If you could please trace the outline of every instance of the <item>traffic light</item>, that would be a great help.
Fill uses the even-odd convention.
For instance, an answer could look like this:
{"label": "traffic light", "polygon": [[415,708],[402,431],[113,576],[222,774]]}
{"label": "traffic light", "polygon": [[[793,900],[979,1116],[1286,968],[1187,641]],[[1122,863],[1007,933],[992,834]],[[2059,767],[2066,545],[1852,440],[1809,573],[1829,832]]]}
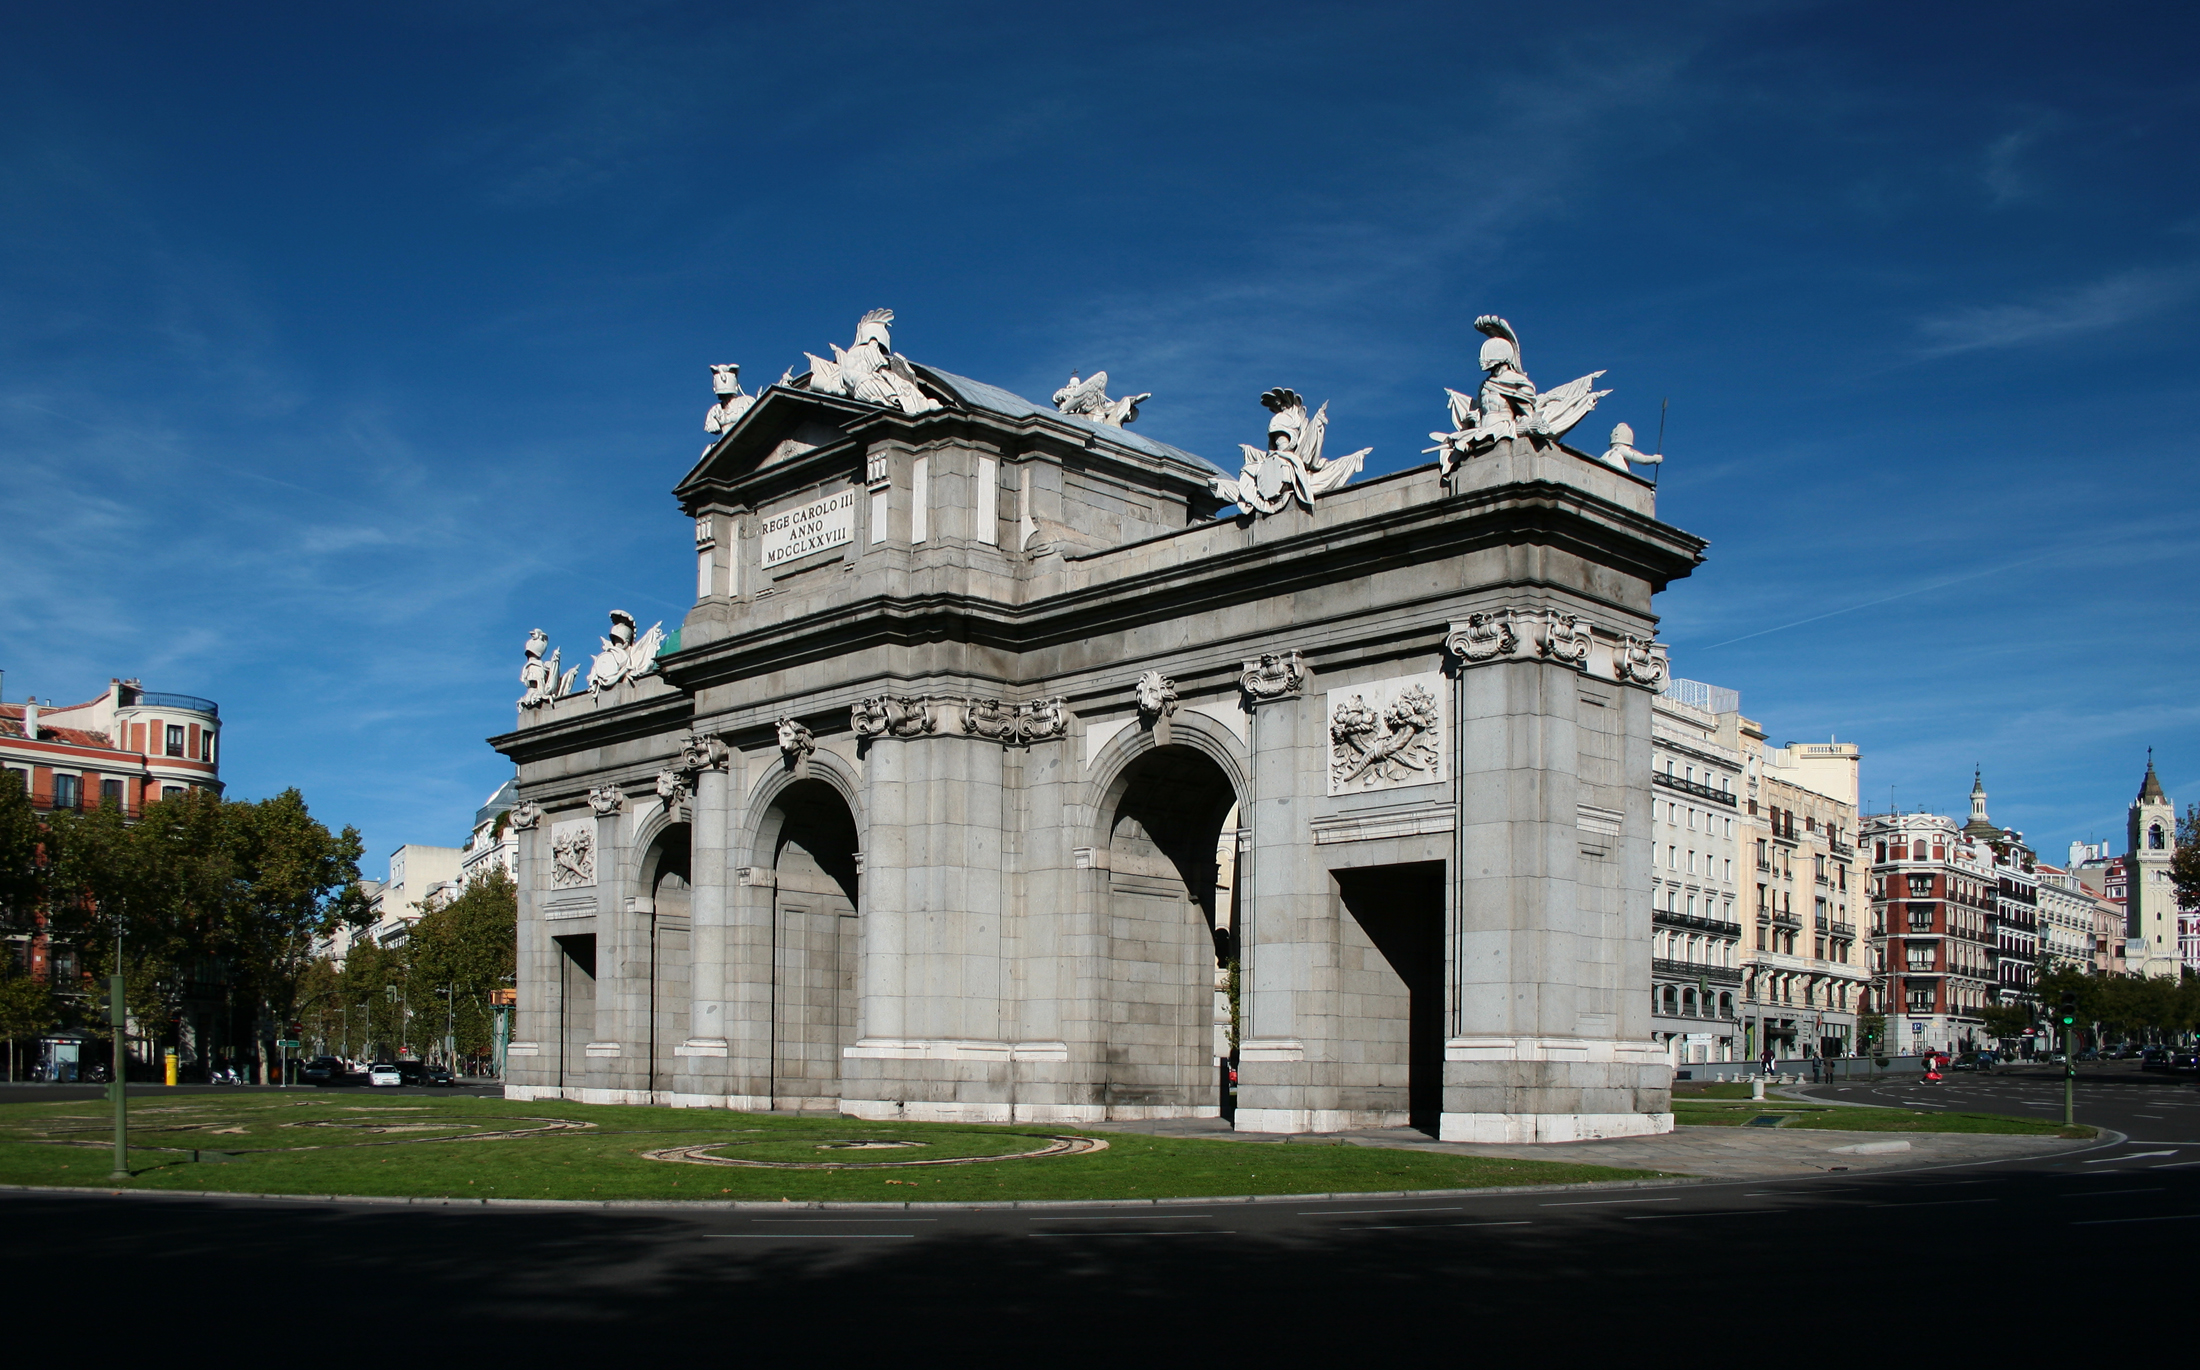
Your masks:
{"label": "traffic light", "polygon": [[2059,1022],[2061,1026],[2066,1028],[2076,1025],[2076,1000],[2075,991],[2065,990],[2062,995]]}

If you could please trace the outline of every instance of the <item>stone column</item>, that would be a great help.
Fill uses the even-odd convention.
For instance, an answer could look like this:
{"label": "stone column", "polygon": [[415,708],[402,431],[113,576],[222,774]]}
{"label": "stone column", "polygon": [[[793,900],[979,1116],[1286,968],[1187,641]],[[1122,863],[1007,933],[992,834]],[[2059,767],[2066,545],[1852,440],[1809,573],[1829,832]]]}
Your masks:
{"label": "stone column", "polygon": [[1451,649],[1463,658],[1460,729],[1465,738],[1460,774],[1461,930],[1457,944],[1458,1030],[1446,1044],[1444,1139],[1520,1143],[1635,1134],[1670,1128],[1661,1055],[1652,1041],[1639,987],[1649,982],[1648,831],[1649,708],[1645,691],[1613,680],[1610,654],[1592,655],[1601,672],[1540,653],[1525,615],[1500,635],[1455,629]]}
{"label": "stone column", "polygon": [[711,768],[696,775],[691,844],[690,1021],[687,1038],[672,1048],[678,1064],[673,1087],[675,1106],[708,1106],[720,1102],[729,1091],[726,1075],[728,1050],[725,1001],[729,872],[727,850],[734,781],[728,769]]}
{"label": "stone column", "polygon": [[933,702],[937,733],[913,738],[882,737],[871,742],[866,767],[866,799],[874,845],[866,860],[859,1040],[843,1061],[842,1110],[857,1116],[992,1122],[1009,1122],[1013,1018],[1005,1014],[1003,976],[1005,765],[1002,743],[961,733],[959,711],[952,703]]}
{"label": "stone column", "polygon": [[1315,1124],[1307,1041],[1306,1000],[1322,940],[1314,931],[1327,910],[1326,873],[1302,835],[1307,831],[1305,753],[1319,704],[1308,700],[1304,662],[1296,652],[1265,662],[1246,662],[1242,680],[1249,721],[1250,794],[1241,805],[1237,931],[1241,981],[1237,1129],[1256,1132],[1304,1132]]}

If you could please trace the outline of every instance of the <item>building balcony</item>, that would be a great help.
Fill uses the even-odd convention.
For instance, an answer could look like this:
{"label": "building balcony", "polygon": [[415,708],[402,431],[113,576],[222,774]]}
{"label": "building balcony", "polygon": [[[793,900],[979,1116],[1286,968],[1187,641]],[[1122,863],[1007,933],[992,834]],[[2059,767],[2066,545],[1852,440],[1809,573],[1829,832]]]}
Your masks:
{"label": "building balcony", "polygon": [[1658,925],[1693,929],[1730,937],[1738,938],[1742,930],[1741,924],[1659,909],[1653,909],[1653,922]]}
{"label": "building balcony", "polygon": [[1699,980],[1722,984],[1739,984],[1742,978],[1741,968],[1708,965],[1655,957],[1653,963],[1654,974],[1693,982]]}
{"label": "building balcony", "polygon": [[1856,929],[1853,924],[1834,921],[1828,925],[1829,934],[1836,937],[1853,939],[1856,935]]}
{"label": "building balcony", "polygon": [[1829,839],[1828,844],[1830,851],[1837,856],[1853,858],[1856,850],[1854,846],[1836,839]]}
{"label": "building balcony", "polygon": [[118,702],[124,707],[166,708],[201,713],[211,717],[218,717],[218,706],[214,701],[178,693],[125,691],[125,696]]}
{"label": "building balcony", "polygon": [[1723,792],[1698,782],[1688,780],[1661,772],[1653,771],[1653,783],[1732,808],[1737,807],[1737,798],[1730,792]]}
{"label": "building balcony", "polygon": [[118,808],[126,819],[134,820],[142,817],[142,807],[119,799],[80,793],[58,796],[48,791],[30,795],[30,804],[34,810],[46,812],[61,811],[91,811],[106,807]]}
{"label": "building balcony", "polygon": [[1803,922],[1799,916],[1792,914],[1774,914],[1771,919],[1772,925],[1783,929],[1800,930]]}

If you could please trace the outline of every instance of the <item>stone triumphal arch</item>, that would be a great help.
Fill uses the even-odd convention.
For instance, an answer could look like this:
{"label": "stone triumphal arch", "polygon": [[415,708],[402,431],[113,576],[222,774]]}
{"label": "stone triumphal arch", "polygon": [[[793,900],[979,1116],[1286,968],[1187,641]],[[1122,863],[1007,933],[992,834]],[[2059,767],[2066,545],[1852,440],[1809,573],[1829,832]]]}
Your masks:
{"label": "stone triumphal arch", "polygon": [[1224,1114],[1242,1129],[1287,1132],[1412,1123],[1460,1140],[1554,1140],[1669,1128],[1669,1068],[1650,1038],[1650,696],[1665,680],[1651,597],[1698,562],[1704,543],[1660,521],[1624,424],[1600,456],[1562,441],[1599,399],[1591,376],[1544,393],[1527,380],[1510,326],[1485,317],[1481,389],[1453,395],[1434,464],[1358,480],[1365,451],[1325,456],[1327,416],[1284,388],[1262,395],[1270,434],[1233,473],[1129,428],[1146,396],[1109,398],[1104,374],[1075,379],[1044,405],[894,353],[886,310],[873,312],[850,347],[750,397],[732,366],[717,367],[710,445],[674,491],[693,531],[696,603],[670,633],[617,611],[586,672],[531,637],[517,728],[492,740],[521,770],[520,997],[506,1090],[514,1097],[837,1111],[869,1118],[1072,1122]]}

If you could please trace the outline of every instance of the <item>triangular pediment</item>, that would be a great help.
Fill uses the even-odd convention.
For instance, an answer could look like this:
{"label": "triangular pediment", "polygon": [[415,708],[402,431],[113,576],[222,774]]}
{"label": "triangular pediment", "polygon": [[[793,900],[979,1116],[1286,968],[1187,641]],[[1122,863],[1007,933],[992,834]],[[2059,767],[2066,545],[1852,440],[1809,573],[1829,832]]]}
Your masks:
{"label": "triangular pediment", "polygon": [[675,487],[674,494],[686,503],[713,488],[723,489],[765,470],[792,462],[813,452],[849,441],[848,426],[852,421],[876,413],[876,407],[836,397],[819,395],[774,385],[717,441]]}

